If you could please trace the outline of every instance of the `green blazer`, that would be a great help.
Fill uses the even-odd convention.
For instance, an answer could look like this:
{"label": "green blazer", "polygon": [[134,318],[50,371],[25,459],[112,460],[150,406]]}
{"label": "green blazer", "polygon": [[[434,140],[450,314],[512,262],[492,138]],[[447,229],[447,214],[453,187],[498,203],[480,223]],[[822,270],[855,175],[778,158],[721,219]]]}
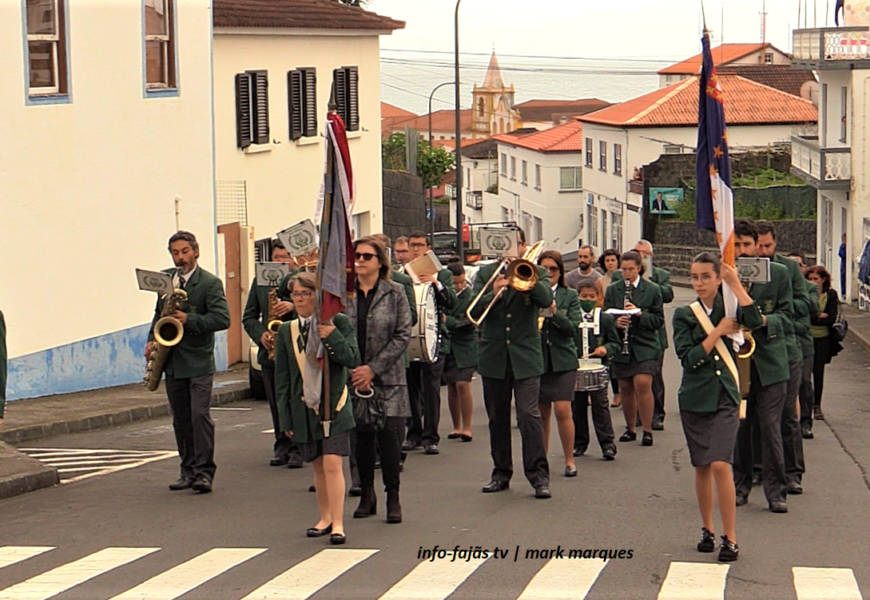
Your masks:
{"label": "green blazer", "polygon": [[[546,271],[539,268],[540,280],[532,290],[522,293],[507,287],[482,324],[479,365],[478,371],[482,377],[505,379],[509,359],[515,380],[541,376],[545,372],[539,332],[537,325],[539,309],[548,308],[553,300]],[[475,298],[501,263],[493,263],[481,267],[475,278],[472,294]],[[491,286],[477,304],[472,314],[477,319],[494,297]]]}
{"label": "green blazer", "polygon": [[449,333],[450,351],[454,358],[459,369],[474,368],[478,367],[479,351],[478,332],[476,327],[467,319],[466,312],[473,298],[471,287],[467,287],[457,295],[457,303],[448,313],[445,325]]}
{"label": "green blazer", "polygon": [[789,364],[788,337],[789,325],[794,319],[791,281],[788,269],[784,266],[771,261],[771,282],[764,284],[752,284],[749,293],[763,315],[767,317],[767,325],[753,331],[753,337],[756,342],[756,348],[751,360],[756,365],[762,386],[766,387],[773,384],[788,380],[790,376]]}
{"label": "green blazer", "polygon": [[[737,383],[715,347],[710,353],[706,353],[702,345],[707,335],[690,306],[681,306],[676,309],[673,319],[673,333],[676,353],[683,368],[682,380],[678,394],[678,402],[681,411],[709,413],[716,412],[720,391],[724,390],[732,401],[736,404],[740,402],[740,395]],[[762,318],[757,306],[738,307],[737,318],[739,323],[751,329],[762,326]],[[725,317],[724,302],[721,293],[716,297],[710,319],[714,327]],[[736,354],[729,338],[721,338],[736,364]]]}
{"label": "green blazer", "polygon": [[[274,368],[274,362],[268,358],[268,350],[260,344],[261,336],[267,329],[269,309],[269,298],[270,288],[265,286],[258,286],[255,278],[251,285],[242,319],[243,326],[248,335],[259,347],[257,358],[260,365]],[[286,322],[296,317],[295,311],[291,311],[280,320]],[[279,300],[281,295],[279,291]]]}
{"label": "green blazer", "polygon": [[[230,314],[222,283],[216,276],[197,266],[184,288],[187,293],[187,319],[182,340],[170,350],[164,370],[167,377],[183,379],[206,376],[214,373],[216,369],[214,358],[214,332],[228,329],[230,325]],[[157,302],[148,341],[154,341],[153,329],[163,310],[163,299],[159,298]],[[176,269],[168,269],[163,272],[174,274]]]}
{"label": "green blazer", "polygon": [[[629,333],[629,346],[630,354],[626,356],[622,354],[621,349],[613,357],[611,361],[626,364],[632,361],[641,362],[649,360],[658,360],[662,352],[660,338],[660,331],[664,326],[663,302],[660,289],[657,284],[641,278],[637,288],[633,292],[632,303],[643,311],[640,317],[632,317]],[[625,282],[621,280],[610,284],[605,292],[605,297],[603,307],[605,311],[612,308],[620,309],[624,308]],[[623,330],[619,330],[620,340],[624,334]]]}
{"label": "green blazer", "polygon": [[804,359],[814,356],[814,345],[812,333],[812,319],[818,318],[820,312],[819,303],[819,294],[818,287],[815,283],[805,280],[807,293],[810,307],[810,312],[808,316],[806,333],[799,329],[797,321],[795,327],[797,336],[798,335]]}
{"label": "green blazer", "polygon": [[[303,400],[303,384],[293,345],[296,341],[291,339],[290,323],[286,323],[279,328],[276,343],[276,399],[281,431],[292,431],[294,442],[305,443],[323,439],[322,418],[306,405]],[[350,430],[355,426],[351,399],[348,391],[345,404],[336,415],[335,410],[349,379],[347,371],[360,365],[360,356],[354,329],[349,318],[343,314],[338,314],[332,319],[336,328],[323,342],[325,353],[329,358],[330,407],[333,418],[331,433],[339,433]],[[311,330],[308,335],[318,335],[317,331]]]}
{"label": "green blazer", "polygon": [[[653,273],[650,279],[653,283],[659,285],[662,296],[662,300],[664,304],[668,304],[672,302],[674,298],[674,293],[670,273],[663,269],[653,266]],[[664,323],[659,331],[660,344],[663,351],[669,348],[667,329]],[[612,276],[612,282],[621,281],[622,277],[621,271],[617,269]]]}
{"label": "green blazer", "polygon": [[0,418],[3,418],[5,409],[6,397],[7,369],[7,361],[6,330],[5,319],[2,311],[0,311]]}
{"label": "green blazer", "polygon": [[[589,349],[590,353],[599,347],[604,346],[607,350],[607,356],[602,359],[602,364],[608,365],[616,353],[621,352],[622,346],[622,338],[616,325],[616,321],[612,316],[607,314],[601,310],[599,320],[599,334],[595,335],[594,330],[578,327],[575,342],[578,359],[583,357],[583,344],[582,337],[585,333],[588,339]],[[582,324],[584,315],[581,308],[580,322]]]}
{"label": "green blazer", "polygon": [[776,254],[771,261],[784,266],[788,269],[792,289],[794,320],[787,323],[788,334],[788,351],[789,361],[796,360],[803,360],[804,355],[803,348],[805,344],[804,337],[809,346],[813,346],[809,323],[812,304],[807,292],[807,281],[801,272],[799,264],[795,260]]}
{"label": "green blazer", "polygon": [[[453,283],[453,277],[451,272],[447,269],[443,269],[438,272],[436,278],[444,289],[436,291],[436,298],[441,314],[447,315],[455,306],[457,302],[457,297]],[[439,355],[444,356],[450,353],[451,345],[451,340],[446,323],[443,319],[439,322],[439,327],[441,338],[441,343],[439,349]]]}
{"label": "green blazer", "polygon": [[[574,290],[560,286],[556,289],[555,298],[557,313],[544,319],[541,329],[541,344],[545,369],[549,372],[577,371],[577,348],[575,342],[575,338],[581,316],[581,312],[578,293]],[[549,316],[549,309],[544,309]]]}
{"label": "green blazer", "polygon": [[413,285],[413,281],[410,276],[403,272],[393,269],[391,273],[391,279],[395,282],[403,286],[409,305],[411,316],[411,326],[416,325],[418,317],[416,305],[416,299]]}

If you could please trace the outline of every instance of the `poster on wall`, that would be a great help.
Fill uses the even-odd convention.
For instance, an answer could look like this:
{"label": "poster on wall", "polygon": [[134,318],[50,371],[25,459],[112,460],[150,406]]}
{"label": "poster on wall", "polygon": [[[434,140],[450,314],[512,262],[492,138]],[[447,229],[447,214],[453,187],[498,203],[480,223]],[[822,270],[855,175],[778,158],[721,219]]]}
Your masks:
{"label": "poster on wall", "polygon": [[649,193],[649,210],[650,214],[675,214],[677,205],[684,200],[684,190],[681,188],[650,188]]}

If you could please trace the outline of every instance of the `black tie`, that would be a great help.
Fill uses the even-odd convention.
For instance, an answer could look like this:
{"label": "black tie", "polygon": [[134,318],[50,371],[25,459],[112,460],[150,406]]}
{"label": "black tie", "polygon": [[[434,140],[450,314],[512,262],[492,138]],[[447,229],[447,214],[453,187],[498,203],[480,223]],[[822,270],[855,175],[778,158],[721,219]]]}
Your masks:
{"label": "black tie", "polygon": [[183,290],[185,289],[186,282],[183,276],[179,275],[178,280],[179,278],[178,285],[178,289]]}

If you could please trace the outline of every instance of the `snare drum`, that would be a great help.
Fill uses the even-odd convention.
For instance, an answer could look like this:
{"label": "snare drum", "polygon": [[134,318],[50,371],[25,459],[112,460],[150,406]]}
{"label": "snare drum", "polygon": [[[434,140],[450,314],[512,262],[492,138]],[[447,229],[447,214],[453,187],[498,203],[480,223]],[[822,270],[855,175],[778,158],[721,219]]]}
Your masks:
{"label": "snare drum", "polygon": [[408,348],[408,352],[410,360],[419,362],[432,363],[437,360],[440,346],[440,333],[439,324],[440,314],[437,307],[436,296],[436,288],[434,284],[415,284],[414,288],[418,319],[411,332],[411,338]]}
{"label": "snare drum", "polygon": [[598,390],[607,387],[610,381],[608,367],[602,364],[590,362],[582,360],[578,360],[578,369],[576,374],[575,391],[585,392]]}

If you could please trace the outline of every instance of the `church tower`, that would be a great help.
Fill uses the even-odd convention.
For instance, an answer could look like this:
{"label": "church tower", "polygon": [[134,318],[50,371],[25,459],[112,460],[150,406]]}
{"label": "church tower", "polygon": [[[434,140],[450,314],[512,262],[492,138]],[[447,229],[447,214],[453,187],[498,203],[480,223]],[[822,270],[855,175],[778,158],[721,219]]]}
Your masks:
{"label": "church tower", "polygon": [[520,123],[518,111],[514,108],[515,102],[515,89],[513,85],[506,86],[503,79],[495,52],[493,52],[482,87],[475,85],[473,89],[472,128],[474,138],[485,138],[502,133],[507,133],[516,129]]}

